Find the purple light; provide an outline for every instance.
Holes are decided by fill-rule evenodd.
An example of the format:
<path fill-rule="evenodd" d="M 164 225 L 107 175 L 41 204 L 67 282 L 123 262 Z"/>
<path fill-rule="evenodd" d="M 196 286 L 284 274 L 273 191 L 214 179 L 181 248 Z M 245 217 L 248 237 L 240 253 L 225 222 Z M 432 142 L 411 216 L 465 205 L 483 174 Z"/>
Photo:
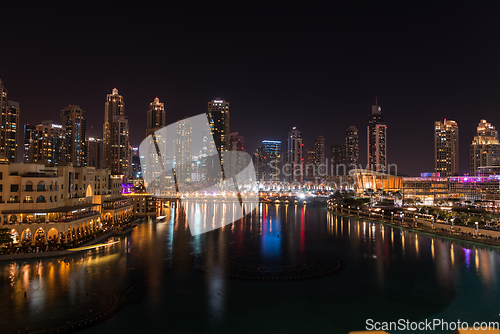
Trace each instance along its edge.
<path fill-rule="evenodd" d="M 133 192 L 133 185 L 129 183 L 122 183 L 122 194 L 129 194 Z"/>

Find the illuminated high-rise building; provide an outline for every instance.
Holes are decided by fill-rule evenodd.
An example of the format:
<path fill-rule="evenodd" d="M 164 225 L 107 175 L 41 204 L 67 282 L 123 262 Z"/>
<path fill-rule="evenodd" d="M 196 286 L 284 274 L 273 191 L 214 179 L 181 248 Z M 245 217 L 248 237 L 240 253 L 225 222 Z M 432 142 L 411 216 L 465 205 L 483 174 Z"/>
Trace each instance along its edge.
<path fill-rule="evenodd" d="M 214 142 L 219 152 L 227 151 L 230 150 L 229 145 L 229 120 L 229 103 L 222 99 L 216 98 L 217 99 L 208 102 L 208 108 L 207 115 L 211 130 L 214 140 Z"/>
<path fill-rule="evenodd" d="M 18 156 L 19 126 L 19 118 L 20 110 L 18 102 L 7 100 L 7 90 L 3 85 L 2 81 L 0 79 L 0 150 L 0 154 L 10 162 L 18 162 Z"/>
<path fill-rule="evenodd" d="M 331 147 L 331 167 L 332 169 L 331 174 L 335 176 L 339 176 L 346 175 L 348 171 L 346 165 L 346 144 L 339 144 L 336 140 Z"/>
<path fill-rule="evenodd" d="M 23 161 L 24 163 L 28 163 L 33 160 L 33 157 L 29 157 L 32 151 L 30 151 L 30 147 L 32 146 L 32 142 L 34 137 L 34 133 L 36 129 L 35 125 L 26 124 L 24 127 L 24 138 L 23 157 Z"/>
<path fill-rule="evenodd" d="M 131 169 L 132 177 L 137 178 L 141 177 L 141 166 L 139 152 L 139 148 L 137 147 L 132 147 L 131 150 L 131 162 L 132 166 Z"/>
<path fill-rule="evenodd" d="M 474 138 L 470 146 L 470 174 L 476 176 L 480 167 L 500 166 L 500 144 L 498 136 L 498 131 L 489 123 L 485 120 L 481 119 L 477 128 L 477 134 Z"/>
<path fill-rule="evenodd" d="M 345 164 L 350 165 L 349 169 L 352 169 L 358 160 L 359 152 L 358 129 L 354 126 L 349 126 L 346 131 L 345 146 Z"/>
<path fill-rule="evenodd" d="M 175 164 L 175 178 L 177 184 L 179 188 L 182 188 L 181 184 L 187 184 L 191 183 L 192 143 L 192 126 L 191 122 L 189 118 L 176 122 L 176 141 Z"/>
<path fill-rule="evenodd" d="M 289 132 L 287 142 L 287 158 L 286 175 L 288 182 L 303 182 L 304 178 L 303 163 L 303 140 L 300 131 L 293 127 L 291 131 Z"/>
<path fill-rule="evenodd" d="M 372 106 L 372 111 L 369 118 L 369 124 L 367 128 L 367 160 L 370 168 L 377 171 L 387 171 L 387 158 L 386 135 L 386 131 L 387 127 L 384 120 L 384 116 L 381 111 L 381 107 L 376 104 Z"/>
<path fill-rule="evenodd" d="M 225 168 L 229 168 L 229 175 L 236 175 L 246 167 L 245 162 L 246 162 L 244 156 L 239 154 L 230 154 L 230 161 L 226 162 Z M 238 135 L 238 132 L 234 132 L 229 135 L 229 151 L 235 151 L 244 152 L 244 137 Z M 229 166 L 227 165 L 229 162 Z"/>
<path fill-rule="evenodd" d="M 114 87 L 112 94 L 108 94 L 105 105 L 105 115 L 103 129 L 103 146 L 104 152 L 103 167 L 110 170 L 113 175 L 129 175 L 131 166 L 130 161 L 129 130 L 128 120 L 125 116 L 124 109 L 125 108 L 122 96 L 118 94 L 118 90 Z"/>
<path fill-rule="evenodd" d="M 265 181 L 266 177 L 267 167 L 267 158 L 262 145 L 261 147 L 257 148 L 253 154 L 253 162 L 255 170 L 256 176 L 257 181 L 261 181 L 259 182 Z"/>
<path fill-rule="evenodd" d="M 434 137 L 435 143 L 435 172 L 440 173 L 440 177 L 445 177 L 458 175 L 459 171 L 459 140 L 458 135 L 459 135 L 457 123 L 454 121 L 445 119 L 443 122 L 439 121 L 435 121 L 435 133 Z"/>
<path fill-rule="evenodd" d="M 315 141 L 315 148 L 314 146 L 315 154 L 314 164 L 315 166 L 315 175 L 314 173 L 315 178 L 319 178 L 321 179 L 325 177 L 326 175 L 325 152 L 325 140 L 323 136 L 317 136 L 316 140 Z"/>
<path fill-rule="evenodd" d="M 262 149 L 265 162 L 266 166 L 265 181 L 279 181 L 280 173 L 279 169 L 281 165 L 281 141 L 275 140 L 263 140 L 261 149 Z"/>
<path fill-rule="evenodd" d="M 2 81 L 0 79 L 0 155 L 4 157 L 5 157 L 5 140 L 4 133 L 3 128 L 4 130 L 4 124 L 6 123 L 6 119 L 7 103 L 8 103 L 7 96 L 7 90 L 3 85 Z"/>
<path fill-rule="evenodd" d="M 7 106 L 5 110 L 4 121 L 2 125 L 2 135 L 3 149 L 5 156 L 9 162 L 18 162 L 18 151 L 19 133 L 20 129 L 19 126 L 19 122 L 20 110 L 18 102 L 7 100 Z"/>
<path fill-rule="evenodd" d="M 98 169 L 102 169 L 103 165 L 103 140 L 98 138 L 92 138 L 92 137 L 87 139 L 87 166 L 92 167 L 94 167 Z"/>
<path fill-rule="evenodd" d="M 158 97 L 156 97 L 153 102 L 150 103 L 149 109 L 147 113 L 147 120 L 146 137 L 152 134 L 156 131 L 166 126 L 166 115 L 164 107 L 164 103 L 160 103 Z"/>
<path fill-rule="evenodd" d="M 309 148 L 305 150 L 305 162 L 304 166 L 305 172 L 305 180 L 308 181 L 314 181 L 317 175 L 316 172 L 316 156 L 317 158 L 316 149 L 314 148 Z"/>
<path fill-rule="evenodd" d="M 66 133 L 64 126 L 58 124 L 54 124 L 51 120 L 47 120 L 36 126 L 36 128 L 32 135 L 30 150 L 31 151 L 29 155 L 30 159 L 29 163 L 43 163 L 51 165 L 56 165 L 67 162 Z"/>
<path fill-rule="evenodd" d="M 3 83 L 1 79 L 0 82 L 0 111 L 7 107 L 7 90 L 3 85 Z"/>
<path fill-rule="evenodd" d="M 76 166 L 87 166 L 86 127 L 86 120 L 85 111 L 81 109 L 78 105 L 69 105 L 68 107 L 64 108 L 60 111 L 60 124 L 64 126 L 66 131 L 66 143 L 67 157 L 66 161 L 72 163 Z"/>

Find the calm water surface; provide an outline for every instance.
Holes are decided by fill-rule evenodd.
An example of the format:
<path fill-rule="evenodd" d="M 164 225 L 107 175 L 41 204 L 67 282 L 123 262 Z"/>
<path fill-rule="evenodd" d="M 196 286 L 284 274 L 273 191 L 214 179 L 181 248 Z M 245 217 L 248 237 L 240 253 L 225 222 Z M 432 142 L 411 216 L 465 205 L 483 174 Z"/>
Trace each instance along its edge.
<path fill-rule="evenodd" d="M 114 246 L 62 258 L 0 263 L 0 324 L 5 332 L 21 332 L 67 326 L 99 314 L 115 314 L 109 319 L 83 331 L 87 333 L 137 333 L 146 331 L 180 333 L 343 333 L 353 330 L 363 330 L 368 317 L 377 321 L 396 321 L 401 318 L 414 321 L 436 318 L 452 321 L 500 321 L 499 277 L 500 273 L 499 249 L 450 240 L 379 224 L 338 217 L 327 212 L 325 208 L 261 204 L 259 212 L 218 230 L 192 237 L 181 210 L 165 209 L 166 218 L 162 221 L 140 220 L 136 229 Z M 292 279 L 305 267 L 326 261 L 322 254 L 340 263 L 340 268 L 328 275 L 309 279 Z M 230 277 L 252 273 L 258 276 L 277 267 L 290 271 L 291 279 L 278 281 L 267 278 L 254 280 Z"/>

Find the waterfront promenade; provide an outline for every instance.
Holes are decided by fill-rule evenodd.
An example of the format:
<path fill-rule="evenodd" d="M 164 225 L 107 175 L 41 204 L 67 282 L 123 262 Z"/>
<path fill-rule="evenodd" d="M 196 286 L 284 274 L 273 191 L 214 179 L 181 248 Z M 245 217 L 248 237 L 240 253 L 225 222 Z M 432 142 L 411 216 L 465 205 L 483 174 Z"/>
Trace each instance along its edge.
<path fill-rule="evenodd" d="M 409 217 L 386 216 L 382 213 L 336 205 L 329 202 L 328 210 L 333 213 L 338 215 L 387 224 L 424 233 L 427 233 L 443 237 L 478 243 L 500 247 L 500 231 L 481 229 L 476 230 L 475 228 L 464 226 L 453 226 L 449 224 L 435 223 L 426 220 Z"/>

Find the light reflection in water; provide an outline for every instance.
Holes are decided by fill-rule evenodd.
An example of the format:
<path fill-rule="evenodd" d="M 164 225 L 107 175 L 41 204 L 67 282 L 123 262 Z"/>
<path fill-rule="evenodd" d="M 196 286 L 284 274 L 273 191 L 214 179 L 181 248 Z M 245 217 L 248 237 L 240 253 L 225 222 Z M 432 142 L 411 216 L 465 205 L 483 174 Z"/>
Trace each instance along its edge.
<path fill-rule="evenodd" d="M 500 268 L 498 250 L 482 246 L 461 243 L 399 229 L 395 227 L 349 219 L 326 213 L 323 208 L 283 205 L 259 205 L 259 210 L 229 226 L 192 237 L 183 214 L 176 205 L 160 210 L 167 217 L 161 222 L 144 220 L 121 244 L 101 250 L 94 250 L 71 257 L 24 261 L 0 264 L 0 293 L 6 300 L 2 305 L 15 309 L 17 320 L 25 319 L 33 314 L 43 315 L 56 305 L 62 305 L 66 308 L 76 307 L 89 288 L 112 291 L 118 295 L 126 291 L 143 276 L 150 275 L 143 283 L 148 291 L 134 310 L 141 318 L 156 313 L 147 304 L 165 310 L 162 319 L 147 318 L 152 323 L 165 323 L 181 326 L 182 317 L 169 316 L 176 313 L 174 300 L 185 300 L 186 305 L 203 305 L 190 311 L 214 332 L 224 331 L 219 328 L 243 312 L 250 319 L 267 319 L 283 332 L 291 332 L 302 320 L 284 317 L 290 310 L 283 306 L 289 304 L 301 311 L 301 305 L 307 305 L 305 312 L 313 312 L 322 318 L 321 306 L 332 310 L 321 324 L 328 324 L 332 316 L 335 320 L 331 328 L 354 330 L 363 326 L 367 309 L 383 312 L 403 299 L 411 307 L 411 312 L 403 307 L 394 310 L 394 316 L 405 318 L 417 313 L 422 317 L 443 311 L 454 299 L 461 300 L 453 294 L 461 287 L 451 280 L 458 277 L 462 285 L 475 284 L 489 288 L 476 288 L 474 298 L 482 302 L 487 299 L 489 303 L 479 310 L 468 309 L 472 317 L 486 308 L 493 311 L 500 309 L 500 302 L 488 297 L 492 292 L 500 294 L 500 288 L 496 286 Z M 232 255 L 228 250 L 229 245 L 232 252 L 243 253 L 250 249 L 258 251 L 252 261 L 276 262 L 290 251 L 305 252 L 328 252 L 342 260 L 347 266 L 339 273 L 319 279 L 270 285 L 265 282 L 247 282 L 227 278 L 224 264 L 232 262 Z M 226 208 L 208 203 L 194 203 L 185 210 L 208 224 L 218 225 L 213 218 L 218 215 L 233 214 L 233 202 Z M 207 274 L 193 269 L 193 259 L 203 255 L 214 260 L 202 262 L 211 269 Z M 365 308 L 354 314 L 341 300 L 351 303 L 358 299 Z M 120 318 L 118 330 L 126 331 L 127 313 L 124 309 L 116 317 Z M 171 268 L 165 264 L 164 259 L 176 261 Z M 263 300 L 272 304 L 271 308 L 263 307 Z M 264 328 L 256 328 L 253 332 L 263 332 Z M 197 327 L 193 331 L 206 330 Z M 365 299 L 368 290 L 370 297 Z"/>

